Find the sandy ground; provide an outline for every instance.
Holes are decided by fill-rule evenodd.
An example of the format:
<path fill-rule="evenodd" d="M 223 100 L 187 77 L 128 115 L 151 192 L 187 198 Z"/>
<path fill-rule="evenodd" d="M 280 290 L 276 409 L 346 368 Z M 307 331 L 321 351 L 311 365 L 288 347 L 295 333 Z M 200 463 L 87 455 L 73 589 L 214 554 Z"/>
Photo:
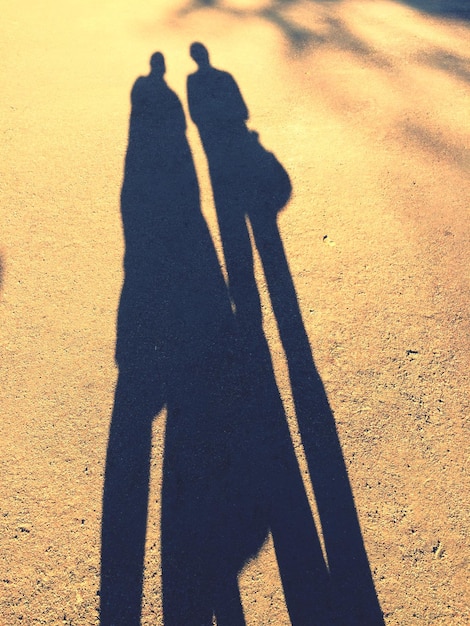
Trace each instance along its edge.
<path fill-rule="evenodd" d="M 2 2 L 1 208 L 0 253 L 1 260 L 0 333 L 2 355 L 0 624 L 98 624 L 101 515 L 107 441 L 117 375 L 114 354 L 124 248 L 120 204 L 130 111 L 130 91 L 137 76 L 147 74 L 150 55 L 159 49 L 166 57 L 168 83 L 186 107 L 186 76 L 196 68 L 187 51 L 192 41 L 202 41 L 209 49 L 214 66 L 229 71 L 239 85 L 250 112 L 249 124 L 285 166 L 293 183 L 293 196 L 278 221 L 310 345 L 332 408 L 377 595 L 387 626 L 469 624 L 468 389 L 469 202 L 470 21 L 442 13 L 436 1 L 422 11 L 404 2 L 366 0 L 277 2 L 250 0 L 188 4 L 168 0 L 33 2 Z M 239 572 L 238 581 L 247 625 L 290 624 L 271 536 L 257 555 Z M 162 624 L 160 537 L 161 488 L 165 414 L 154 422 L 142 624 Z M 264 326 L 301 471 L 315 516 L 315 501 L 300 440 L 286 363 L 258 256 L 254 260 L 263 304 Z M 205 158 L 195 126 L 188 122 L 188 135 L 199 177 L 203 210 L 223 265 L 223 258 Z"/>

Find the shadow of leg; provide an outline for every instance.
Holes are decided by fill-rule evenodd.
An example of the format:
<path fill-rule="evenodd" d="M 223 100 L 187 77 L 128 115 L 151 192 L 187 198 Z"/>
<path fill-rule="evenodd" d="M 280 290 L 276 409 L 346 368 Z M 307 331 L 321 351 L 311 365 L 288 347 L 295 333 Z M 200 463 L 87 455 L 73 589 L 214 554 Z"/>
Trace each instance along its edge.
<path fill-rule="evenodd" d="M 140 622 L 148 500 L 151 441 L 151 428 L 153 415 L 149 414 L 149 404 L 144 389 L 136 393 L 135 376 L 119 375 L 108 443 L 103 501 L 100 610 L 101 626 L 138 626 Z"/>
<path fill-rule="evenodd" d="M 374 587 L 350 484 L 334 419 L 321 379 L 315 366 L 308 337 L 304 327 L 294 285 L 277 225 L 274 219 L 265 219 L 254 216 L 251 220 L 255 240 L 262 262 L 274 312 L 286 357 L 298 424 L 307 460 L 320 518 L 322 532 L 326 549 L 331 582 L 332 596 L 341 617 L 341 623 L 346 625 L 373 624 L 384 624 Z"/>

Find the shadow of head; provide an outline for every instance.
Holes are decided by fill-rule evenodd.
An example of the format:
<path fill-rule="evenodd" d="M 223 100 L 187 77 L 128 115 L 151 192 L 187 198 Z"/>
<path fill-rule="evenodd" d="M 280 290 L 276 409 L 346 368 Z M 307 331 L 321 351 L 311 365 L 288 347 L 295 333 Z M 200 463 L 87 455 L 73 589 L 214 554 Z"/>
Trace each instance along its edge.
<path fill-rule="evenodd" d="M 196 63 L 200 68 L 208 67 L 210 64 L 209 57 L 209 53 L 206 47 L 202 43 L 198 42 L 193 42 L 190 47 L 190 56 Z"/>
<path fill-rule="evenodd" d="M 155 52 L 150 59 L 150 63 L 151 73 L 159 77 L 163 77 L 166 71 L 165 59 L 161 52 Z"/>

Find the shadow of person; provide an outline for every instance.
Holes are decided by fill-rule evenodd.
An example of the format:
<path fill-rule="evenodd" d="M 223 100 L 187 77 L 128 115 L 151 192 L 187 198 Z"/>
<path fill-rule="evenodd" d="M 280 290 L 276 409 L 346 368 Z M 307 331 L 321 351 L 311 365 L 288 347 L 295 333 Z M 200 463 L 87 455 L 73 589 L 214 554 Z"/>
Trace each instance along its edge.
<path fill-rule="evenodd" d="M 161 513 L 161 545 L 164 624 L 169 625 L 212 625 L 214 615 L 219 626 L 245 624 L 237 577 L 245 562 L 257 553 L 271 531 L 289 610 L 293 624 L 327 624 L 329 612 L 327 570 L 294 452 L 266 344 L 249 342 L 239 330 L 208 228 L 201 212 L 198 183 L 186 133 L 185 117 L 177 95 L 166 85 L 164 57 L 159 53 L 152 55 L 149 75 L 138 78 L 131 93 L 132 106 L 121 203 L 125 241 L 124 278 L 117 320 L 116 360 L 119 368 L 107 450 L 103 499 L 100 607 L 101 626 L 121 625 L 132 626 L 140 623 L 148 504 L 152 421 L 165 406 L 167 413 L 164 450 Z"/>
<path fill-rule="evenodd" d="M 332 595 L 339 624 L 383 624 L 383 618 L 375 591 L 335 423 L 321 379 L 315 366 L 308 338 L 303 323 L 294 285 L 277 224 L 277 214 L 288 201 L 291 191 L 288 175 L 274 156 L 260 145 L 257 134 L 247 128 L 248 110 L 236 82 L 230 74 L 215 68 L 210 64 L 208 50 L 200 43 L 193 43 L 189 52 L 199 68 L 187 79 L 187 94 L 191 118 L 198 128 L 208 162 L 223 248 L 227 267 L 229 292 L 239 327 L 251 344 L 257 346 L 257 355 L 266 349 L 262 326 L 260 300 L 254 273 L 252 248 L 247 223 L 251 225 L 254 241 L 261 259 L 272 305 L 286 357 L 298 424 L 306 456 L 319 514 L 326 551 Z"/>

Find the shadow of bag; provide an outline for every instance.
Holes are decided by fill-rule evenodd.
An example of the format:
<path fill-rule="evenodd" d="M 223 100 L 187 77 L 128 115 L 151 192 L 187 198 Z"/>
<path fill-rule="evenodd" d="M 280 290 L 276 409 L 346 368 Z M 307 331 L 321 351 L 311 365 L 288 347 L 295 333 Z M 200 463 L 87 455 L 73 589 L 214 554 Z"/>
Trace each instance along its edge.
<path fill-rule="evenodd" d="M 253 131 L 249 131 L 250 138 L 252 159 L 251 159 L 252 170 L 251 174 L 254 179 L 255 205 L 264 216 L 275 215 L 283 209 L 289 200 L 292 192 L 292 187 L 288 173 L 273 153 L 265 149 L 259 141 L 259 136 L 257 132 Z"/>

